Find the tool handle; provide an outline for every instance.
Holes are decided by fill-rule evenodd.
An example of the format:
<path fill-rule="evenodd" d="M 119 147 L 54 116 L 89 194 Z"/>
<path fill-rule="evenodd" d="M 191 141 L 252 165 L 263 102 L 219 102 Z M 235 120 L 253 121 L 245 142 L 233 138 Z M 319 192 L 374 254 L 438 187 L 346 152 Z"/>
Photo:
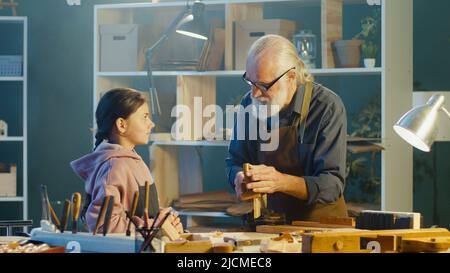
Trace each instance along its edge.
<path fill-rule="evenodd" d="M 49 203 L 49 209 L 51 214 L 52 220 L 59 230 L 61 224 L 58 217 L 57 216 L 52 206 Z"/>
<path fill-rule="evenodd" d="M 69 216 L 70 214 L 71 203 L 70 200 L 66 199 L 64 203 L 62 215 L 61 220 L 61 222 L 60 231 L 63 233 L 65 229 L 66 231 Z"/>
<path fill-rule="evenodd" d="M 131 205 L 131 212 L 129 217 L 130 219 L 127 226 L 126 235 L 129 236 L 131 235 L 130 229 L 131 227 L 131 217 L 133 217 L 135 215 L 137 208 L 139 197 L 139 191 L 135 191 L 135 193 L 134 193 Z"/>
<path fill-rule="evenodd" d="M 132 204 L 131 209 L 131 216 L 134 216 L 136 212 L 139 198 L 139 191 L 135 191 L 134 195 L 133 196 Z"/>
<path fill-rule="evenodd" d="M 147 212 L 148 214 L 149 208 L 149 199 L 150 189 L 150 185 L 149 181 L 146 181 L 145 184 L 145 194 L 144 199 L 145 197 L 144 202 L 144 212 Z"/>
<path fill-rule="evenodd" d="M 101 224 L 104 220 L 105 215 L 106 211 L 107 208 L 109 203 L 110 197 L 111 196 L 105 196 L 102 203 L 97 220 L 97 222 L 93 232 L 93 235 L 96 235 L 98 229 Z"/>
<path fill-rule="evenodd" d="M 72 211 L 73 221 L 77 221 L 79 217 L 79 215 L 81 204 L 81 194 L 78 192 L 77 192 L 72 195 L 72 205 L 73 203 Z"/>

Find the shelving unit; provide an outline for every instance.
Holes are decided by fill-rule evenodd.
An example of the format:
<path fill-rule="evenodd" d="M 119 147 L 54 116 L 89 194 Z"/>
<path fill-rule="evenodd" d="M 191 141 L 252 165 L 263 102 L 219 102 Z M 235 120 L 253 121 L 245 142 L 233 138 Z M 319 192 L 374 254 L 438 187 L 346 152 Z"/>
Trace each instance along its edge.
<path fill-rule="evenodd" d="M 22 146 L 22 162 L 15 162 L 18 166 L 22 166 L 22 180 L 20 181 L 18 175 L 17 182 L 17 186 L 21 186 L 21 196 L 13 197 L 0 197 L 0 202 L 22 203 L 22 215 L 21 219 L 8 219 L 11 220 L 28 220 L 28 159 L 27 114 L 27 91 L 28 84 L 27 80 L 28 54 L 28 50 L 27 46 L 28 42 L 28 21 L 27 17 L 6 16 L 0 16 L 0 23 L 2 30 L 9 29 L 10 26 L 20 29 L 20 33 L 14 33 L 15 38 L 21 41 L 19 53 L 23 56 L 22 71 L 23 69 L 22 76 L 6 77 L 0 77 L 0 96 L 7 96 L 8 91 L 9 92 L 21 91 L 22 100 L 20 104 L 23 112 L 15 114 L 22 115 L 21 125 L 15 127 L 12 131 L 10 123 L 9 134 L 7 137 L 0 137 L 0 144 L 12 145 L 12 143 L 20 143 Z M 7 82 L 17 82 L 21 87 L 14 88 L 15 90 L 2 90 L 1 85 Z M 7 44 L 10 34 L 1 33 L 2 43 Z M 0 55 L 15 55 L 8 51 L 4 52 L 4 47 L 0 46 Z M 11 133 L 17 134 L 14 131 L 21 131 L 21 135 L 15 135 L 11 136 Z M 14 152 L 20 153 L 18 150 Z M 24 231 L 28 231 L 26 227 Z M 20 109 L 16 109 L 15 110 L 20 111 Z M 18 167 L 18 173 L 20 170 Z"/>
<path fill-rule="evenodd" d="M 225 30 L 225 46 L 224 69 L 219 71 L 153 71 L 163 108 L 162 119 L 158 122 L 166 125 L 166 134 L 173 122 L 170 118 L 170 110 L 173 106 L 182 104 L 193 107 L 193 96 L 201 96 L 203 100 L 202 106 L 216 103 L 219 79 L 240 78 L 244 71 L 234 69 L 233 60 L 233 22 L 239 20 L 265 18 L 265 5 L 289 9 L 315 8 L 318 12 L 322 45 L 321 65 L 316 69 L 311 70 L 312 75 L 320 77 L 363 76 L 376 76 L 380 78 L 382 105 L 382 138 L 385 149 L 382 153 L 382 210 L 412 211 L 412 149 L 394 134 L 392 126 L 403 113 L 410 109 L 412 102 L 412 0 L 382 1 L 381 54 L 381 66 L 372 69 L 362 68 L 334 68 L 330 48 L 330 40 L 342 37 L 342 9 L 343 5 L 364 5 L 368 3 L 364 0 L 267 0 L 261 1 L 249 0 L 213 1 L 203 1 L 207 6 L 206 11 L 210 18 L 218 17 L 223 20 L 223 26 Z M 185 0 L 172 2 L 124 4 L 96 5 L 94 9 L 94 80 L 93 107 L 96 108 L 100 93 L 114 87 L 127 86 L 145 91 L 147 73 L 138 68 L 134 71 L 113 72 L 99 71 L 100 41 L 99 26 L 103 24 L 124 24 L 153 25 L 152 34 L 157 36 L 185 4 Z M 167 206 L 182 193 L 202 192 L 201 160 L 198 151 L 198 147 L 228 147 L 228 141 L 206 141 L 193 137 L 189 140 L 177 141 L 156 138 L 150 148 L 151 168 L 156 181 L 162 181 L 157 184 L 162 206 Z M 163 59 L 172 54 L 176 55 L 178 42 L 171 41 L 166 43 L 160 58 Z M 150 35 L 146 43 L 150 44 L 157 39 Z M 140 44 L 140 49 L 145 48 L 146 44 Z"/>

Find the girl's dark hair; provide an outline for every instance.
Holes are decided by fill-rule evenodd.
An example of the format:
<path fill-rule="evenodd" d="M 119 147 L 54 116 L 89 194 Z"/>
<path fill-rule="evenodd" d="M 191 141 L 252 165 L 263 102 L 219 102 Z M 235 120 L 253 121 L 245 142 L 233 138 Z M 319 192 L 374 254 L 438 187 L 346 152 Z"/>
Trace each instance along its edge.
<path fill-rule="evenodd" d="M 97 131 L 95 135 L 96 141 L 94 151 L 100 143 L 109 138 L 115 125 L 116 120 L 119 118 L 127 118 L 146 102 L 145 97 L 138 91 L 128 88 L 117 88 L 108 91 L 103 95 L 98 104 L 95 114 L 97 126 Z"/>

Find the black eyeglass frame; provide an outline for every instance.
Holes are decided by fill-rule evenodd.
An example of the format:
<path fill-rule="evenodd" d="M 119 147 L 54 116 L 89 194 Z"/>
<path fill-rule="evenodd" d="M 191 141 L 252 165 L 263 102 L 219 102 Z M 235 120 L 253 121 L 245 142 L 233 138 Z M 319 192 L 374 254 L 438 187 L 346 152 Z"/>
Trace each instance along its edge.
<path fill-rule="evenodd" d="M 286 74 L 293 69 L 295 69 L 295 67 L 292 67 L 290 68 L 278 77 L 269 83 L 256 82 L 252 82 L 252 81 L 246 78 L 246 71 L 242 76 L 242 78 L 244 82 L 251 86 L 254 86 L 262 91 L 262 92 L 267 93 L 270 88 L 279 80 Z"/>

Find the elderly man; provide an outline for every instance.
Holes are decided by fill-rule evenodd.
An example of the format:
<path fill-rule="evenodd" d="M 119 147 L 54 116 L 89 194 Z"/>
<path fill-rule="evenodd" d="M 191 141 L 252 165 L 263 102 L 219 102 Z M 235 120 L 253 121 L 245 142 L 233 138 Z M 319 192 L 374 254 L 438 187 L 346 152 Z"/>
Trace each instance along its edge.
<path fill-rule="evenodd" d="M 242 106 L 279 105 L 280 111 L 271 112 L 270 115 L 278 114 L 279 126 L 276 131 L 279 135 L 279 145 L 275 151 L 265 151 L 261 148 L 262 140 L 232 139 L 229 148 L 229 156 L 226 160 L 228 180 L 235 190 L 239 198 L 242 193 L 242 185 L 244 177 L 242 167 L 245 162 L 253 165 L 249 175 L 251 182 L 245 184 L 245 188 L 256 193 L 268 193 L 268 208 L 278 213 L 284 214 L 288 222 L 295 220 L 319 221 L 321 217 L 333 216 L 346 217 L 347 211 L 343 195 L 345 183 L 347 122 L 345 108 L 340 98 L 330 90 L 314 82 L 298 55 L 294 46 L 289 40 L 277 35 L 267 35 L 257 40 L 250 49 L 243 78 L 251 87 L 251 91 L 246 94 L 241 101 Z"/>

